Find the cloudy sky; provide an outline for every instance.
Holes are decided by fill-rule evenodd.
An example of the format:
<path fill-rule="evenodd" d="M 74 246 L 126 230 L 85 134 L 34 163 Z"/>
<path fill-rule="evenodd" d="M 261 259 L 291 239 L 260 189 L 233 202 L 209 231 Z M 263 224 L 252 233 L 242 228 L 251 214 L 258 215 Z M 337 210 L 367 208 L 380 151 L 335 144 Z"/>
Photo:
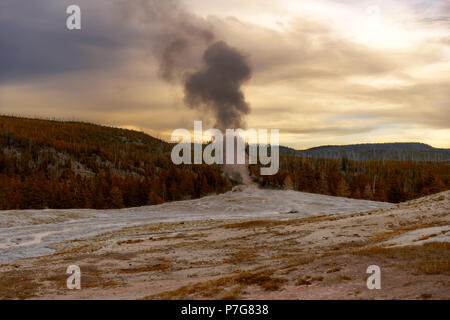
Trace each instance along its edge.
<path fill-rule="evenodd" d="M 214 115 L 206 109 L 187 107 L 183 85 L 187 73 L 202 67 L 202 55 L 212 41 L 223 41 L 240 52 L 252 69 L 251 77 L 243 81 L 241 90 L 251 110 L 244 118 L 249 128 L 280 128 L 282 144 L 302 149 L 316 145 L 406 141 L 425 142 L 437 147 L 450 147 L 450 3 L 445 0 L 356 1 L 332 0 L 160 0 L 70 0 L 1 0 L 0 5 L 0 113 L 86 121 L 140 130 L 166 139 L 175 128 L 193 128 L 193 120 L 203 120 L 209 125 L 214 126 Z M 81 30 L 71 31 L 66 29 L 66 7 L 71 4 L 78 4 L 82 10 Z M 168 47 L 180 49 L 167 54 Z"/>

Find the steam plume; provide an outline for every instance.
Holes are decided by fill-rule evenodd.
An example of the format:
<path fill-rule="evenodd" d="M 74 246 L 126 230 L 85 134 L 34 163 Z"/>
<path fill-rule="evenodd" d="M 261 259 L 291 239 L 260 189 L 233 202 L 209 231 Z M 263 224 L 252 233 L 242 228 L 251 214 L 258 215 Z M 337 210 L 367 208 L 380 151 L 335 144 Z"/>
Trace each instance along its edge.
<path fill-rule="evenodd" d="M 221 40 L 212 44 L 205 52 L 203 56 L 204 65 L 199 71 L 189 74 L 185 82 L 185 103 L 192 108 L 205 107 L 211 109 L 216 118 L 216 127 L 222 130 L 229 128 L 244 128 L 244 123 L 243 116 L 250 112 L 250 108 L 241 89 L 242 84 L 251 77 L 251 69 L 245 56 L 236 49 L 231 47 Z"/>
<path fill-rule="evenodd" d="M 216 127 L 220 129 L 231 128 L 245 128 L 244 118 L 251 110 L 240 87 L 251 77 L 251 69 L 246 56 L 223 41 L 218 41 L 211 25 L 207 20 L 190 13 L 183 8 L 179 0 L 135 0 L 122 2 L 121 12 L 135 27 L 149 36 L 151 44 L 151 51 L 158 61 L 159 65 L 159 74 L 162 79 L 171 82 L 181 82 L 184 87 L 185 103 L 188 107 L 195 109 L 203 108 L 211 112 L 216 121 Z"/>
<path fill-rule="evenodd" d="M 215 127 L 221 130 L 237 128 L 245 128 L 245 116 L 250 113 L 250 106 L 246 101 L 242 89 L 242 85 L 251 78 L 251 69 L 246 56 L 237 49 L 230 46 L 225 42 L 218 40 L 207 20 L 196 16 L 183 9 L 178 0 L 135 0 L 124 2 L 124 12 L 135 22 L 136 27 L 150 35 L 152 53 L 159 61 L 159 75 L 165 80 L 171 82 L 180 81 L 184 87 L 184 101 L 187 106 L 193 109 L 205 109 L 214 115 L 216 122 Z M 231 179 L 247 185 L 251 184 L 246 165 L 224 165 L 224 173 Z"/>

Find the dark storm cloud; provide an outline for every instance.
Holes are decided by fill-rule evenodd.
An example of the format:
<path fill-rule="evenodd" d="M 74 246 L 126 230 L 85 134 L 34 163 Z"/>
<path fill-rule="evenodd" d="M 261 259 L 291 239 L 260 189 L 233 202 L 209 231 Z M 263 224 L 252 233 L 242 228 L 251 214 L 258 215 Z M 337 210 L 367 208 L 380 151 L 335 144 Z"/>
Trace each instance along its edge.
<path fill-rule="evenodd" d="M 108 69 L 118 65 L 130 63 L 130 53 L 141 52 L 151 62 L 151 54 L 159 65 L 159 77 L 170 82 L 179 82 L 185 86 L 186 101 L 191 108 L 196 103 L 212 110 L 220 127 L 243 124 L 242 116 L 248 113 L 250 109 L 239 86 L 250 77 L 250 69 L 245 57 L 224 42 L 215 42 L 216 38 L 211 25 L 206 20 L 191 13 L 184 9 L 179 0 L 139 0 L 131 1 L 119 0 L 113 1 L 99 0 L 94 3 L 87 0 L 80 0 L 76 3 L 81 7 L 81 30 L 70 31 L 66 29 L 66 9 L 70 1 L 45 0 L 32 2 L 24 0 L 6 0 L 1 3 L 0 20 L 0 49 L 2 56 L 0 62 L 0 82 L 18 82 L 50 75 L 70 73 L 81 73 L 90 74 L 101 68 Z M 190 78 L 185 82 L 187 74 Z"/>
<path fill-rule="evenodd" d="M 242 84 L 251 78 L 251 69 L 245 56 L 236 49 L 229 46 L 224 42 L 220 41 L 213 44 L 206 50 L 203 58 L 204 64 L 203 68 L 196 72 L 188 75 L 185 84 L 185 100 L 187 105 L 193 108 L 204 106 L 213 112 L 217 121 L 216 126 L 221 129 L 232 128 L 240 128 L 244 127 L 243 116 L 250 112 L 250 108 L 241 89 Z"/>
<path fill-rule="evenodd" d="M 175 127 L 189 127 L 198 114 L 180 104 L 179 90 L 186 84 L 186 101 L 192 107 L 195 100 L 220 118 L 237 120 L 235 112 L 247 115 L 248 100 L 253 108 L 249 123 L 252 127 L 277 128 L 293 135 L 309 134 L 313 137 L 325 134 L 340 136 L 358 134 L 370 136 L 370 129 L 385 124 L 403 128 L 417 126 L 426 128 L 445 145 L 448 140 L 449 106 L 448 47 L 450 43 L 448 20 L 450 6 L 443 0 L 406 0 L 408 14 L 401 11 L 391 20 L 389 1 L 377 3 L 388 23 L 380 32 L 390 36 L 390 22 L 400 21 L 400 30 L 393 29 L 392 37 L 400 42 L 391 47 L 378 46 L 377 42 L 368 43 L 364 38 L 366 31 L 359 29 L 357 22 L 342 21 L 355 27 L 348 34 L 334 25 L 328 1 L 309 1 L 324 9 L 319 15 L 309 12 L 292 12 L 292 17 L 284 20 L 279 16 L 275 2 L 256 0 L 241 2 L 170 0 L 0 0 L 0 111 L 33 115 L 75 117 L 120 125 L 128 125 L 167 133 Z M 210 65 L 203 60 L 204 52 L 220 39 L 242 52 L 251 53 L 252 81 L 246 89 L 247 99 L 242 97 L 242 88 L 231 81 L 231 89 L 223 87 L 220 81 L 206 81 Z M 67 5 L 76 3 L 82 8 L 82 32 L 66 30 Z M 237 98 L 230 109 L 217 109 L 221 90 L 231 90 Z M 385 129 L 400 137 L 419 134 L 413 129 Z M 365 2 L 351 7 L 356 21 L 364 14 Z M 332 115 L 366 116 L 371 118 L 361 121 L 336 119 Z M 209 11 L 217 5 L 236 7 L 235 13 Z M 269 20 L 259 22 L 259 12 L 243 10 L 252 1 L 251 10 L 259 8 Z M 281 21 L 278 27 L 269 27 L 272 18 Z M 193 85 L 192 78 L 204 83 L 202 88 Z M 180 2 L 187 4 L 192 11 L 186 9 Z M 436 128 L 444 133 L 433 133 Z"/>
<path fill-rule="evenodd" d="M 42 0 L 38 1 L 18 0 L 2 0 L 0 7 L 0 50 L 1 54 L 0 65 L 1 71 L 0 82 L 15 81 L 30 77 L 102 68 L 129 62 L 126 52 L 137 50 L 151 52 L 159 62 L 161 77 L 169 81 L 174 81 L 200 60 L 203 50 L 215 39 L 210 25 L 203 19 L 191 14 L 182 8 L 178 0 L 136 0 L 132 1 L 120 0 L 99 0 L 95 1 L 83 0 L 75 1 L 81 8 L 81 30 L 70 31 L 66 29 L 66 8 L 74 2 L 67 0 Z"/>
<path fill-rule="evenodd" d="M 96 19 L 99 11 L 85 6 L 86 10 L 82 10 L 82 31 L 70 31 L 66 29 L 66 9 L 70 1 L 43 0 L 39 1 L 16 0 L 2 0 L 0 10 L 0 82 L 16 81 L 28 78 L 103 67 L 117 62 L 117 51 L 120 47 L 120 35 L 110 30 L 106 19 Z M 82 8 L 86 1 L 77 1 Z"/>

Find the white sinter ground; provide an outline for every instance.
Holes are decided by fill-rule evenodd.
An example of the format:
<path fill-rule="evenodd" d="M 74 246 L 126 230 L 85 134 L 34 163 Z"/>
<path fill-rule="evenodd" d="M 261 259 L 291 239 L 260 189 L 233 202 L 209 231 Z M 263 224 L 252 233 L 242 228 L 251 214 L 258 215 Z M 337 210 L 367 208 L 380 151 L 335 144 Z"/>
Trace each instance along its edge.
<path fill-rule="evenodd" d="M 390 206 L 392 204 L 386 203 L 327 196 L 286 190 L 275 190 L 259 189 L 251 187 L 237 187 L 233 191 L 220 195 L 214 195 L 198 199 L 167 203 L 161 205 L 117 210 L 24 210 L 0 211 L 0 264 L 8 263 L 20 258 L 40 256 L 54 252 L 49 245 L 69 240 L 80 239 L 106 232 L 120 229 L 124 227 L 163 222 L 176 222 L 200 220 L 249 219 L 295 219 L 312 216 L 341 213 L 346 214 Z"/>

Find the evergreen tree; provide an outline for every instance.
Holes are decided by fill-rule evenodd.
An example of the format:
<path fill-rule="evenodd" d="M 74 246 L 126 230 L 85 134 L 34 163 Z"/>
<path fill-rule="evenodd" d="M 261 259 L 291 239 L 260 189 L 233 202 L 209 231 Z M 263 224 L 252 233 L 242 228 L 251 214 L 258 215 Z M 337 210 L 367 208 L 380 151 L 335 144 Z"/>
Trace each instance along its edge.
<path fill-rule="evenodd" d="M 337 189 L 337 196 L 342 197 L 349 197 L 351 193 L 350 193 L 349 189 L 349 185 L 348 184 L 344 178 L 341 178 L 341 179 L 338 184 Z"/>

